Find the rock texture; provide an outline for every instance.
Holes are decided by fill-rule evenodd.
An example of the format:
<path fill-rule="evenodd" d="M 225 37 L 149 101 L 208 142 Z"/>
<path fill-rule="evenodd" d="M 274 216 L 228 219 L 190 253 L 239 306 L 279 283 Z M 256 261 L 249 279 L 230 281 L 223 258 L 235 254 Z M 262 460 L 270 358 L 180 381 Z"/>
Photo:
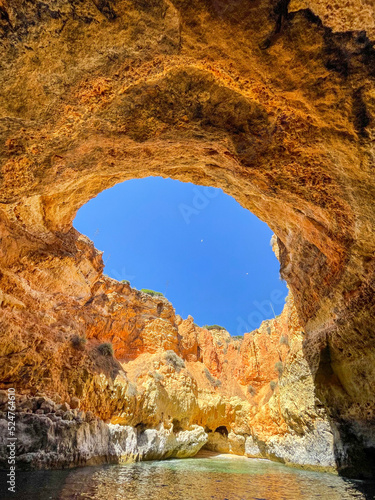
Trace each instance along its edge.
<path fill-rule="evenodd" d="M 259 449 L 293 431 L 304 447 L 303 435 L 332 431 L 333 464 L 346 474 L 372 473 L 375 468 L 374 313 L 374 141 L 375 91 L 374 15 L 368 0 L 351 0 L 342 5 L 322 0 L 197 1 L 165 0 L 146 2 L 139 0 L 49 0 L 33 2 L 2 0 L 0 4 L 0 39 L 2 54 L 0 65 L 0 330 L 1 380 L 4 388 L 14 385 L 22 396 L 40 392 L 69 401 L 76 396 L 84 409 L 105 420 L 165 422 L 157 402 L 162 393 L 148 375 L 141 378 L 144 391 L 138 398 L 125 370 L 147 353 L 149 363 L 161 363 L 159 348 L 185 356 L 186 367 L 168 376 L 167 398 L 183 419 L 202 421 L 213 431 L 214 423 L 253 432 Z M 189 324 L 178 325 L 171 306 L 163 301 L 155 301 L 102 276 L 103 262 L 91 243 L 71 227 L 76 210 L 99 192 L 123 180 L 157 175 L 222 188 L 268 224 L 276 234 L 282 274 L 294 296 L 295 316 L 305 332 L 291 335 L 289 351 L 279 346 L 277 354 L 285 367 L 277 388 L 266 390 L 269 377 L 275 378 L 273 354 L 266 354 L 264 334 L 245 337 L 243 350 L 230 342 L 227 355 L 211 333 L 191 331 Z M 107 339 L 113 342 L 117 359 L 101 355 L 98 345 Z M 185 409 L 176 405 L 179 383 L 190 395 Z M 276 444 L 266 452 L 288 456 L 289 446 Z M 82 351 L 73 347 L 74 335 L 90 339 Z M 244 384 L 254 385 L 256 396 L 245 395 Z M 258 368 L 260 353 L 268 359 Z M 198 417 L 187 416 L 196 406 Z"/>
<path fill-rule="evenodd" d="M 167 299 L 154 298 L 104 276 L 98 286 L 98 294 L 85 308 L 86 337 L 68 333 L 42 347 L 33 336 L 25 337 L 22 351 L 8 355 L 4 373 L 23 394 L 17 397 L 17 458 L 19 466 L 36 468 L 61 467 L 99 463 L 192 456 L 203 447 L 216 452 L 268 458 L 321 470 L 336 470 L 335 447 L 342 446 L 340 439 L 335 440 L 326 409 L 317 410 L 313 378 L 302 350 L 303 329 L 297 315 L 292 297 L 288 297 L 283 313 L 277 318 L 263 322 L 260 328 L 239 339 L 233 338 L 224 330 L 206 329 L 196 325 L 192 317 L 185 320 L 176 315 Z M 47 376 L 44 362 L 48 348 L 54 351 Z M 104 342 L 112 341 L 114 356 L 100 349 Z M 0 417 L 4 437 L 7 423 L 3 412 Z M 4 412 L 7 396 L 4 390 L 0 395 Z M 3 441 L 0 459 L 5 463 L 6 449 Z M 347 462 L 347 453 L 343 449 L 342 455 Z M 35 361 L 27 368 L 27 360 Z M 31 371 L 34 377 L 25 377 Z"/>
<path fill-rule="evenodd" d="M 90 465 L 104 463 L 123 463 L 138 460 L 158 460 L 172 457 L 183 458 L 194 456 L 207 441 L 207 435 L 202 427 L 194 426 L 189 430 L 173 432 L 173 425 L 167 430 L 162 424 L 154 429 L 144 429 L 121 425 L 106 424 L 101 420 L 94 416 L 92 412 L 85 412 L 62 407 L 67 405 L 55 405 L 52 401 L 45 398 L 34 398 L 27 401 L 39 409 L 33 412 L 17 411 L 17 468 L 33 469 L 60 467 L 73 467 L 79 465 Z M 4 464 L 8 456 L 6 452 L 7 440 L 7 423 L 6 419 L 0 419 L 1 433 L 1 453 L 0 458 Z M 48 407 L 48 413 L 42 409 Z"/>
<path fill-rule="evenodd" d="M 339 6 L 332 5 L 332 2 L 325 0 L 291 0 L 289 7 L 289 11 L 297 11 L 303 9 L 311 9 L 312 12 L 319 17 L 324 24 L 336 32 L 353 31 L 360 31 L 367 32 L 373 41 L 375 34 L 375 13 L 372 0 L 349 0 Z"/>

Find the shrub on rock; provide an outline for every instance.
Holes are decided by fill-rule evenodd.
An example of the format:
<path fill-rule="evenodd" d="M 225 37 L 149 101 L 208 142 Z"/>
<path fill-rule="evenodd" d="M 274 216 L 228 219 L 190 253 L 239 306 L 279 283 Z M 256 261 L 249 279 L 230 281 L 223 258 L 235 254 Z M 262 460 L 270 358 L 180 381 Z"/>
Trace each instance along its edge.
<path fill-rule="evenodd" d="M 103 343 L 98 346 L 97 349 L 100 354 L 104 356 L 113 356 L 114 353 L 112 344 L 108 342 L 107 343 Z"/>
<path fill-rule="evenodd" d="M 147 294 L 151 296 L 157 296 L 164 297 L 163 293 L 148 289 L 141 289 L 142 292 Z"/>

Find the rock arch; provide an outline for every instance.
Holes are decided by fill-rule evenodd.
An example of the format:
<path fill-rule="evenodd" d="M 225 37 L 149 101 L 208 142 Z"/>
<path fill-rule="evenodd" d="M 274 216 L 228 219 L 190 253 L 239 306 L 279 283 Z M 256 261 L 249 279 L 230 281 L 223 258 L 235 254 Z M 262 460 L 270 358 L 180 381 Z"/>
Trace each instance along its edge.
<path fill-rule="evenodd" d="M 64 308 L 79 311 L 97 292 L 102 265 L 100 255 L 71 227 L 76 210 L 100 191 L 126 179 L 157 175 L 221 188 L 269 225 L 276 235 L 281 271 L 293 294 L 299 317 L 306 330 L 304 351 L 316 380 L 317 401 L 329 410 L 333 420 L 344 421 L 345 433 L 353 421 L 359 426 L 353 432 L 359 443 L 369 441 L 375 409 L 374 389 L 374 330 L 371 320 L 374 310 L 374 245 L 373 222 L 374 50 L 366 34 L 348 31 L 336 34 L 306 9 L 290 9 L 283 28 L 267 49 L 261 43 L 273 32 L 277 18 L 276 0 L 263 0 L 255 5 L 242 1 L 225 10 L 219 0 L 192 3 L 164 0 L 151 3 L 138 1 L 78 2 L 63 0 L 31 4 L 20 1 L 2 3 L 1 40 L 5 55 L 1 71 L 1 176 L 0 213 L 2 246 L 0 288 L 17 305 L 3 313 L 2 332 L 12 332 L 23 346 L 17 323 L 27 316 L 27 329 L 57 336 L 58 322 L 51 312 Z M 317 12 L 325 9 L 320 1 Z"/>

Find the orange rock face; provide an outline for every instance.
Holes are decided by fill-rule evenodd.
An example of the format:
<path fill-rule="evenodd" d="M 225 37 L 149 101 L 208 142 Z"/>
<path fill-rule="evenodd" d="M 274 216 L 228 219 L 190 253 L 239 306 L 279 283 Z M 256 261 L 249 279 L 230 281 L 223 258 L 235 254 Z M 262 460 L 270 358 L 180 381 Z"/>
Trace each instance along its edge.
<path fill-rule="evenodd" d="M 165 350 L 180 354 L 185 361 L 184 389 L 197 380 L 198 400 L 190 420 L 205 422 L 210 429 L 217 424 L 256 429 L 249 451 L 293 461 L 287 450 L 296 449 L 294 460 L 307 461 L 303 451 L 313 447 L 307 436 L 334 449 L 334 465 L 349 471 L 375 470 L 373 453 L 375 405 L 374 294 L 374 145 L 375 87 L 374 17 L 369 0 L 351 0 L 342 5 L 322 0 L 197 1 L 159 0 L 152 2 L 125 0 L 99 2 L 3 0 L 0 4 L 0 41 L 2 48 L 0 75 L 0 328 L 1 381 L 4 388 L 14 384 L 24 394 L 40 391 L 68 400 L 75 397 L 102 418 L 154 422 L 164 413 L 155 402 L 164 390 L 145 377 L 140 390 L 154 395 L 146 405 L 126 377 L 126 365 L 148 355 L 151 365 Z M 290 316 L 277 319 L 245 337 L 242 346 L 213 331 L 205 331 L 175 317 L 172 307 L 162 300 L 154 300 L 102 276 L 103 265 L 100 253 L 71 227 L 76 211 L 93 196 L 123 180 L 159 175 L 207 186 L 220 187 L 268 224 L 276 235 L 282 277 L 287 280 L 294 302 Z M 100 343 L 112 341 L 117 359 L 101 354 Z M 279 330 L 289 339 L 290 350 L 280 341 Z M 233 450 L 243 449 L 243 444 L 232 439 Z M 282 368 L 281 378 L 273 390 L 266 385 L 276 381 Z M 171 382 L 170 398 L 174 401 L 176 384 Z"/>
<path fill-rule="evenodd" d="M 120 284 L 116 280 L 107 279 L 100 282 L 92 301 L 85 307 L 83 320 L 87 326 L 87 337 L 105 341 L 110 341 L 113 345 L 117 358 L 121 360 L 131 360 L 145 352 L 153 353 L 160 349 L 165 350 L 170 349 L 176 351 L 178 343 L 178 332 L 175 323 L 175 315 L 174 310 L 170 303 L 164 299 L 155 300 L 147 294 L 133 289 L 128 284 Z"/>

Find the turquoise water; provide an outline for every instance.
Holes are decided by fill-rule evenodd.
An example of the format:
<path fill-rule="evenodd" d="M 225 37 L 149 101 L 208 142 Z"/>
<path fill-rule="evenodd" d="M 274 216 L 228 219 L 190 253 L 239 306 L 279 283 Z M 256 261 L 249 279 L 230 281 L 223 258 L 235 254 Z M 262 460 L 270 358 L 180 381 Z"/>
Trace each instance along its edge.
<path fill-rule="evenodd" d="M 349 480 L 329 474 L 302 471 L 264 460 L 214 457 L 136 463 L 128 465 L 110 465 L 59 471 L 18 472 L 17 477 L 18 490 L 15 495 L 4 495 L 4 488 L 0 493 L 0 499 L 35 500 L 55 499 L 60 500 L 86 499 L 95 500 L 195 500 L 279 500 L 290 499 L 297 500 L 312 499 L 331 500 L 360 499 L 370 500 L 375 498 L 375 483 Z"/>

